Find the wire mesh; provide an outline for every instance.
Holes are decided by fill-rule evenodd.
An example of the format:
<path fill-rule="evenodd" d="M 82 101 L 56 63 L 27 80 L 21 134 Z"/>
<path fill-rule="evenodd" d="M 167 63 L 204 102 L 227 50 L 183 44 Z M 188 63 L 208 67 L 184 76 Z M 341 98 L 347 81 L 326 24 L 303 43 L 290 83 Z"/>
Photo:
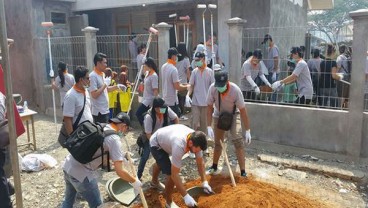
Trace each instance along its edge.
<path fill-rule="evenodd" d="M 260 49 L 263 54 L 262 60 L 266 66 L 270 66 L 269 62 L 273 62 L 272 54 L 269 57 L 269 44 L 263 44 L 266 33 L 271 35 L 273 43 L 278 47 L 279 56 L 279 66 L 280 70 L 276 80 L 272 78 L 271 69 L 266 70 L 266 76 L 271 84 L 276 81 L 283 79 L 292 74 L 294 68 L 290 54 L 291 47 L 297 46 L 302 48 L 304 55 L 304 59 L 308 64 L 310 79 L 312 83 L 313 91 L 313 95 L 309 102 L 299 102 L 298 80 L 295 84 L 286 85 L 278 91 L 274 92 L 261 81 L 260 87 L 261 93 L 257 95 L 254 90 L 243 90 L 244 100 L 251 102 L 259 102 L 276 104 L 299 105 L 312 107 L 347 110 L 349 106 L 350 71 L 345 69 L 351 57 L 351 53 L 347 55 L 348 59 L 340 61 L 339 46 L 343 44 L 351 47 L 352 41 L 352 31 L 347 32 L 343 30 L 338 34 L 332 34 L 338 42 L 333 44 L 327 34 L 308 26 L 292 26 L 288 27 L 280 27 L 274 28 L 270 27 L 252 28 L 243 28 L 243 39 L 242 64 L 250 54 L 247 53 L 252 52 L 256 49 Z M 368 109 L 368 88 L 366 83 L 364 100 L 366 112 Z M 335 50 L 334 53 L 327 55 L 327 48 L 330 43 Z M 314 58 L 312 53 L 315 49 L 319 50 L 320 54 L 319 58 Z M 330 64 L 336 65 L 335 70 Z M 344 76 L 341 82 L 339 76 Z M 247 82 L 244 76 L 242 82 Z M 332 61 L 323 61 L 328 58 Z"/>

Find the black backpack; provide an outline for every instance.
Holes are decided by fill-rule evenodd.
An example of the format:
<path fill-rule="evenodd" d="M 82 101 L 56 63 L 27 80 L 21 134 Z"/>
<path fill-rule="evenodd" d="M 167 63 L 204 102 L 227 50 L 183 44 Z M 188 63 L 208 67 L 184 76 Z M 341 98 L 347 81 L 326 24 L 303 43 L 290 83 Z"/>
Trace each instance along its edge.
<path fill-rule="evenodd" d="M 102 157 L 102 163 L 104 160 L 104 150 L 103 146 L 104 138 L 110 135 L 117 134 L 114 130 L 103 130 L 106 124 L 101 124 L 99 123 L 95 124 L 87 120 L 78 125 L 78 126 L 68 138 L 64 144 L 72 156 L 80 163 L 85 164 L 90 162 L 99 157 Z M 98 157 L 93 157 L 96 152 L 101 147 L 101 155 L 97 156 Z M 107 167 L 109 172 L 109 165 L 108 167 Z"/>

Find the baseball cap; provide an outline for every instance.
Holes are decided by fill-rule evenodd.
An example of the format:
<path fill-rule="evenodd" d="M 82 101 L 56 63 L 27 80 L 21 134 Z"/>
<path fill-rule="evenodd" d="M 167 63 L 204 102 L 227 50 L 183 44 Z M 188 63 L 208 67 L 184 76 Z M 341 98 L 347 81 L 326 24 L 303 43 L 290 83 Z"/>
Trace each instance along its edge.
<path fill-rule="evenodd" d="M 160 108 L 167 107 L 165 104 L 165 102 L 162 98 L 158 97 L 155 97 L 153 101 L 152 107 L 155 108 L 159 107 Z"/>
<path fill-rule="evenodd" d="M 265 44 L 266 42 L 267 41 L 272 39 L 272 36 L 268 34 L 267 33 L 264 37 L 263 43 L 262 41 L 261 44 Z"/>
<path fill-rule="evenodd" d="M 198 59 L 206 57 L 204 56 L 206 55 L 202 52 L 196 52 L 195 55 L 195 59 Z"/>
<path fill-rule="evenodd" d="M 118 113 L 115 117 L 110 119 L 109 122 L 112 122 L 117 124 L 121 123 L 125 123 L 126 125 L 130 126 L 130 119 L 129 115 L 123 112 L 119 112 L 121 113 Z"/>
<path fill-rule="evenodd" d="M 168 52 L 168 56 L 171 57 L 173 55 L 179 55 L 180 57 L 181 53 L 180 55 L 179 53 L 175 47 L 173 47 L 169 49 Z"/>
<path fill-rule="evenodd" d="M 224 70 L 215 70 L 215 87 L 221 87 L 225 86 L 228 80 L 228 73 Z"/>

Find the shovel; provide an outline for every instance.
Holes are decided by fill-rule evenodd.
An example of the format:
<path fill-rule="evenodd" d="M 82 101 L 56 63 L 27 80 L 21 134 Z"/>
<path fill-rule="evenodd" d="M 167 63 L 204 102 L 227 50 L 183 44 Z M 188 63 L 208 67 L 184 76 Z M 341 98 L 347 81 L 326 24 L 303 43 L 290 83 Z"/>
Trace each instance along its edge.
<path fill-rule="evenodd" d="M 230 164 L 228 158 L 227 151 L 226 151 L 227 149 L 226 144 L 225 146 L 223 142 L 220 138 L 220 141 L 223 151 L 225 159 L 225 162 L 229 171 L 230 176 L 233 188 L 234 187 L 236 187 L 236 184 L 232 170 L 230 166 Z"/>

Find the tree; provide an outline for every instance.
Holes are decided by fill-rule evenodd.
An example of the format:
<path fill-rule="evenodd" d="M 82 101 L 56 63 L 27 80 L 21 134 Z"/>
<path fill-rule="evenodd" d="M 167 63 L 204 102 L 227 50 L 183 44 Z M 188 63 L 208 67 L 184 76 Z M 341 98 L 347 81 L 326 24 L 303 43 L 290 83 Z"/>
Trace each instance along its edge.
<path fill-rule="evenodd" d="M 350 22 L 351 22 L 351 18 L 349 16 L 349 12 L 354 11 L 360 9 L 368 8 L 368 0 L 334 0 L 334 7 L 332 10 L 316 11 L 309 12 L 308 17 L 308 22 L 312 29 L 316 31 L 320 31 L 326 34 L 329 39 L 331 43 L 336 43 L 341 30 L 345 26 Z"/>

